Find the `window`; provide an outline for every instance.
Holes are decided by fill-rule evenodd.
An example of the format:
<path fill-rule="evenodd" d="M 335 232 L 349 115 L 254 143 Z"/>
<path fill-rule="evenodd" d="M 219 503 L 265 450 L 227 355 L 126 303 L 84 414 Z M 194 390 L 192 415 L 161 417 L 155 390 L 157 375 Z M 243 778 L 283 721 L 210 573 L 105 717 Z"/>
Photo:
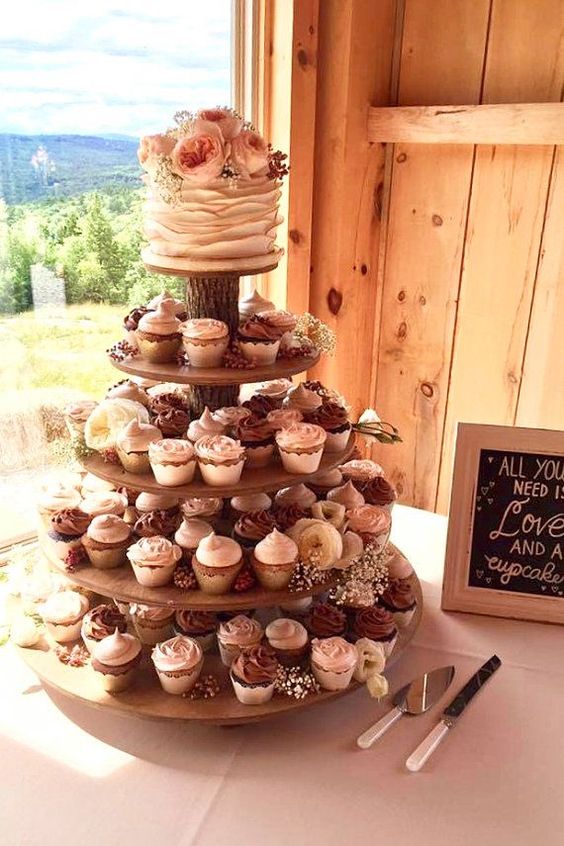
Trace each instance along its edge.
<path fill-rule="evenodd" d="M 232 83 L 231 58 L 232 0 L 208 0 L 201 4 L 172 1 L 161 7 L 139 0 L 101 0 L 94 4 L 73 3 L 69 0 L 21 0 L 4 16 L 0 38 L 0 385 L 3 399 L 0 409 L 0 542 L 33 529 L 35 492 L 44 471 L 64 460 L 67 441 L 61 409 L 72 399 L 87 396 L 98 398 L 121 377 L 108 362 L 104 350 L 119 339 L 123 314 L 163 289 L 163 279 L 147 272 L 140 260 L 142 198 L 136 154 L 139 135 L 159 131 L 171 124 L 176 109 L 230 104 Z M 174 291 L 178 280 L 166 278 L 166 287 Z"/>

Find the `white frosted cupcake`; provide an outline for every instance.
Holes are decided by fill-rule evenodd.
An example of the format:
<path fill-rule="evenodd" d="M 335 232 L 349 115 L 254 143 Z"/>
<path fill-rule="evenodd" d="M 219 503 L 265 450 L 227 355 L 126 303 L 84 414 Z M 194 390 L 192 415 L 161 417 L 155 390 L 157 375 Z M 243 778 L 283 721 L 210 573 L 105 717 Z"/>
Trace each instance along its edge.
<path fill-rule="evenodd" d="M 144 513 L 157 510 L 171 511 L 178 508 L 179 498 L 173 494 L 163 493 L 141 492 L 135 500 L 135 507 L 139 513 Z"/>
<path fill-rule="evenodd" d="M 132 567 L 137 580 L 142 586 L 155 587 L 166 585 L 171 581 L 176 564 L 183 554 L 180 547 L 163 537 L 155 536 L 141 538 L 137 543 L 130 546 L 126 553 Z"/>
<path fill-rule="evenodd" d="M 63 414 L 68 431 L 72 437 L 83 437 L 86 422 L 90 414 L 98 404 L 96 401 L 88 400 L 84 400 L 70 403 L 64 407 Z"/>
<path fill-rule="evenodd" d="M 150 469 L 148 449 L 151 442 L 162 438 L 161 432 L 157 427 L 147 423 L 141 423 L 136 420 L 131 420 L 124 428 L 116 438 L 116 450 L 121 463 L 125 470 L 132 473 L 147 473 Z"/>
<path fill-rule="evenodd" d="M 347 529 L 361 536 L 366 546 L 371 545 L 377 553 L 381 552 L 387 544 L 391 529 L 391 516 L 388 510 L 379 506 L 364 505 L 347 511 Z"/>
<path fill-rule="evenodd" d="M 203 652 L 199 644 L 193 639 L 183 635 L 177 635 L 172 638 L 156 645 L 152 652 L 152 660 L 163 690 L 169 694 L 182 695 L 192 690 L 200 674 L 203 664 Z"/>
<path fill-rule="evenodd" d="M 261 585 L 268 590 L 282 590 L 287 587 L 297 563 L 298 553 L 297 544 L 288 536 L 275 529 L 255 546 L 251 556 L 252 567 Z"/>
<path fill-rule="evenodd" d="M 117 399 L 115 398 L 128 399 L 137 402 L 145 406 L 149 406 L 149 398 L 145 390 L 138 384 L 132 380 L 127 379 L 110 388 L 106 394 L 106 399 Z"/>
<path fill-rule="evenodd" d="M 183 301 L 176 299 L 172 293 L 166 289 L 148 302 L 146 308 L 150 310 L 156 310 L 163 301 L 167 300 L 172 301 L 175 315 L 181 320 L 186 313 L 186 305 Z"/>
<path fill-rule="evenodd" d="M 167 639 L 172 636 L 173 630 L 172 628 L 175 614 L 174 610 L 167 607 L 156 606 L 140 604 L 130 604 L 129 611 L 133 625 L 138 636 L 142 643 L 146 645 L 154 645 Z"/>
<path fill-rule="evenodd" d="M 273 302 L 264 298 L 254 289 L 251 293 L 245 297 L 241 298 L 238 303 L 240 322 L 243 322 L 254 315 L 264 311 L 275 309 L 275 306 Z"/>
<path fill-rule="evenodd" d="M 260 645 L 242 653 L 233 661 L 230 671 L 230 677 L 237 698 L 242 704 L 251 705 L 263 704 L 269 701 L 273 696 L 278 668 L 278 662 L 273 650 L 269 647 Z"/>
<path fill-rule="evenodd" d="M 294 505 L 304 510 L 308 511 L 318 499 L 311 489 L 302 483 L 299 483 L 294 485 L 283 488 L 278 491 L 275 496 L 275 507 L 280 508 Z"/>
<path fill-rule="evenodd" d="M 153 363 L 161 363 L 174 362 L 181 345 L 182 337 L 180 330 L 181 324 L 175 314 L 175 301 L 164 299 L 157 307 L 155 311 L 150 311 L 141 317 L 135 335 L 138 348 L 145 359 Z"/>
<path fill-rule="evenodd" d="M 271 429 L 275 432 L 281 429 L 285 429 L 303 420 L 303 414 L 299 409 L 291 408 L 280 408 L 268 412 L 266 419 Z"/>
<path fill-rule="evenodd" d="M 309 639 L 307 630 L 303 624 L 293 619 L 287 618 L 277 618 L 267 625 L 265 633 L 268 643 L 274 650 L 278 661 L 285 666 L 296 666 L 305 660 L 309 651 Z"/>
<path fill-rule="evenodd" d="M 156 480 L 160 485 L 172 487 L 190 483 L 194 477 L 196 462 L 193 446 L 186 440 L 169 438 L 153 441 L 149 446 L 149 461 Z"/>
<path fill-rule="evenodd" d="M 288 473 L 301 474 L 313 473 L 319 468 L 327 433 L 321 427 L 314 424 L 297 423 L 276 433 L 276 441 L 284 468 Z"/>
<path fill-rule="evenodd" d="M 116 491 L 101 491 L 92 493 L 83 500 L 80 507 L 82 511 L 93 518 L 102 515 L 113 515 L 122 517 L 128 504 L 127 496 Z"/>
<path fill-rule="evenodd" d="M 184 553 L 185 560 L 191 562 L 192 556 L 203 538 L 213 533 L 213 527 L 207 521 L 197 518 L 184 518 L 180 526 L 175 534 L 175 542 L 180 546 Z"/>
<path fill-rule="evenodd" d="M 136 670 L 141 660 L 141 645 L 138 639 L 128 633 L 120 633 L 117 629 L 114 633 L 100 641 L 94 646 L 91 661 L 91 667 L 100 679 L 105 690 L 110 693 L 116 693 L 127 689 L 133 681 L 135 677 Z"/>
<path fill-rule="evenodd" d="M 200 438 L 195 445 L 197 459 L 200 472 L 206 484 L 214 486 L 236 485 L 240 480 L 245 460 L 245 450 L 238 441 L 222 435 L 213 435 Z"/>
<path fill-rule="evenodd" d="M 201 539 L 192 560 L 193 570 L 201 590 L 205 593 L 213 595 L 220 595 L 229 592 L 243 564 L 243 556 L 241 547 L 237 542 L 230 538 L 219 536 L 213 533 Z"/>
<path fill-rule="evenodd" d="M 192 497 L 186 499 L 181 502 L 181 511 L 184 519 L 200 518 L 204 519 L 213 526 L 221 517 L 223 506 L 223 499 L 218 497 Z"/>
<path fill-rule="evenodd" d="M 269 510 L 272 505 L 272 499 L 265 493 L 256 493 L 254 494 L 245 494 L 237 496 L 231 498 L 230 505 L 233 514 L 237 519 L 244 514 L 257 511 Z"/>
<path fill-rule="evenodd" d="M 227 324 L 221 321 L 209 318 L 196 318 L 188 320 L 183 324 L 182 331 L 183 344 L 190 363 L 194 367 L 206 368 L 221 367 L 223 360 L 223 356 L 229 344 L 229 333 Z"/>
<path fill-rule="evenodd" d="M 82 480 L 80 490 L 81 495 L 84 499 L 94 492 L 107 491 L 112 491 L 116 490 L 116 486 L 112 482 L 100 478 L 91 473 L 87 473 Z"/>
<path fill-rule="evenodd" d="M 224 433 L 230 435 L 234 434 L 239 424 L 252 415 L 250 409 L 240 406 L 227 406 L 216 410 L 212 414 L 213 419 L 224 426 Z"/>
<path fill-rule="evenodd" d="M 83 595 L 71 590 L 63 590 L 51 595 L 39 609 L 41 615 L 49 635 L 58 643 L 65 643 L 76 640 L 80 637 L 82 620 L 89 608 L 88 599 Z"/>
<path fill-rule="evenodd" d="M 207 405 L 199 418 L 190 422 L 187 432 L 188 439 L 194 443 L 202 437 L 212 435 L 220 435 L 225 434 L 226 426 L 213 416 Z"/>
<path fill-rule="evenodd" d="M 218 645 L 222 661 L 225 666 L 230 667 L 234 659 L 244 650 L 248 650 L 260 644 L 264 635 L 264 631 L 258 620 L 239 614 L 227 621 L 220 624 L 217 634 Z"/>
<path fill-rule="evenodd" d="M 286 398 L 283 404 L 285 408 L 298 410 L 303 414 L 311 414 L 322 406 L 322 398 L 315 392 L 306 388 L 301 383 L 297 386 L 289 390 Z"/>
<path fill-rule="evenodd" d="M 347 511 L 361 506 L 365 504 L 364 496 L 355 487 L 351 480 L 349 480 L 343 484 L 327 492 L 326 499 L 332 502 L 339 503 L 344 506 Z"/>
<path fill-rule="evenodd" d="M 110 569 L 118 567 L 125 563 L 127 550 L 132 536 L 131 529 L 122 518 L 114 514 L 103 514 L 93 518 L 83 538 L 82 543 L 90 562 L 92 566 L 98 569 Z"/>
<path fill-rule="evenodd" d="M 335 691 L 346 689 L 350 683 L 357 663 L 357 652 L 353 644 L 349 643 L 340 636 L 321 639 L 314 638 L 311 645 L 311 668 L 319 684 L 326 690 Z"/>

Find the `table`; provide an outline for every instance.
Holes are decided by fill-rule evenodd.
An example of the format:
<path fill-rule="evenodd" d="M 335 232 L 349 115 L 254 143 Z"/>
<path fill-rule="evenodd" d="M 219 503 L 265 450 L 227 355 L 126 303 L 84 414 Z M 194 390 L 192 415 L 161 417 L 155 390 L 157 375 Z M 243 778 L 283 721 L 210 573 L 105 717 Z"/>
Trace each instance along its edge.
<path fill-rule="evenodd" d="M 446 528 L 444 517 L 396 505 L 392 539 L 413 562 L 423 585 L 425 608 L 422 623 L 410 648 L 389 674 L 393 690 L 426 669 L 453 662 L 457 669 L 456 688 L 494 651 L 501 655 L 503 666 L 421 772 L 413 775 L 405 769 L 404 760 L 437 720 L 440 706 L 417 718 L 405 718 L 369 752 L 356 749 L 354 738 L 385 711 L 388 703 L 374 703 L 364 689 L 325 706 L 274 721 L 229 729 L 153 722 L 96 711 L 43 688 L 7 645 L 1 648 L 0 757 L 3 775 L 0 791 L 0 842 L 6 846 L 99 846 L 103 844 L 189 846 L 306 846 L 362 846 L 366 845 L 479 846 L 560 846 L 564 841 L 562 712 L 564 700 L 563 628 L 439 611 Z"/>

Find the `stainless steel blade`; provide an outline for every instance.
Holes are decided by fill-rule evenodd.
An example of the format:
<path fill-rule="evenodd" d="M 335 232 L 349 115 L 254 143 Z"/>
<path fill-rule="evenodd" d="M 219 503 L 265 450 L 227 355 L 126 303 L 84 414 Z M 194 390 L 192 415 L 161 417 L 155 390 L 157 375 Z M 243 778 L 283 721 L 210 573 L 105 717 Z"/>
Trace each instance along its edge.
<path fill-rule="evenodd" d="M 407 684 L 396 693 L 393 700 L 395 706 L 399 708 L 405 713 L 416 715 L 422 714 L 434 705 L 440 699 L 451 683 L 455 673 L 454 666 L 448 665 L 429 672 Z"/>

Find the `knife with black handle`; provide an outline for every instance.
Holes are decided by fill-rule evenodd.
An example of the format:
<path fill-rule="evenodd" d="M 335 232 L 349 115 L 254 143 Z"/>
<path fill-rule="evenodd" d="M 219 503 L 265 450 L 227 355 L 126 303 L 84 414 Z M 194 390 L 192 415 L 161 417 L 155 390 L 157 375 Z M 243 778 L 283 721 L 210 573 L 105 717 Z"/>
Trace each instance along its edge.
<path fill-rule="evenodd" d="M 471 700 L 501 665 L 501 661 L 497 655 L 493 655 L 469 680 L 443 712 L 441 720 L 427 736 L 406 761 L 406 768 L 413 772 L 420 770 L 428 759 L 455 724 Z"/>

